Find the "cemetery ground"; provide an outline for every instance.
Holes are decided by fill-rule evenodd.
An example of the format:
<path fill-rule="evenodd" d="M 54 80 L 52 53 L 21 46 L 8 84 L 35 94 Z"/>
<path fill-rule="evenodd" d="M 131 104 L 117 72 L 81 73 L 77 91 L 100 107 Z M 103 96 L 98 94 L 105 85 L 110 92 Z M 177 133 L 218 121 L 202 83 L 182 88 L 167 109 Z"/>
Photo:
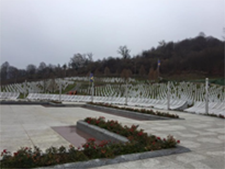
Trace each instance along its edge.
<path fill-rule="evenodd" d="M 87 109 L 80 107 L 46 107 L 39 105 L 0 105 L 1 125 L 0 132 L 1 138 L 0 151 L 6 149 L 12 152 L 16 151 L 21 147 L 30 147 L 37 146 L 43 151 L 52 146 L 60 147 L 61 146 L 69 147 L 70 143 L 59 134 L 54 131 L 52 127 L 65 126 L 72 126 L 76 125 L 77 121 L 84 119 L 87 117 L 97 117 L 104 116 L 108 120 L 116 120 L 125 125 L 129 126 L 133 125 L 139 125 L 139 128 L 150 134 L 165 138 L 169 135 L 175 136 L 175 139 L 180 140 L 180 146 L 182 146 L 190 149 L 190 152 L 184 153 L 145 159 L 97 167 L 98 169 L 119 168 L 125 169 L 130 168 L 158 168 L 156 169 L 167 168 L 179 169 L 186 168 L 194 168 L 199 169 L 203 168 L 210 169 L 221 169 L 225 168 L 225 123 L 224 119 L 181 112 L 179 111 L 174 111 L 160 110 L 160 111 L 178 115 L 185 120 L 170 119 L 172 120 L 141 120 L 141 121 Z"/>

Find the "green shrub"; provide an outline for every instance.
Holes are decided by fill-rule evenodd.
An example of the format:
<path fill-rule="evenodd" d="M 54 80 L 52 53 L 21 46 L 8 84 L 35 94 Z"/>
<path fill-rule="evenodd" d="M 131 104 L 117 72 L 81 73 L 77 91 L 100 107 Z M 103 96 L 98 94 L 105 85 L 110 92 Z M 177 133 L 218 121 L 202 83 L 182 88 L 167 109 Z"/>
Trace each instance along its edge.
<path fill-rule="evenodd" d="M 115 143 L 110 141 L 104 140 L 97 144 L 94 138 L 89 138 L 85 144 L 81 147 L 75 148 L 71 145 L 68 149 L 66 147 L 62 146 L 58 148 L 54 147 L 50 147 L 43 153 L 38 147 L 34 147 L 34 149 L 26 147 L 23 147 L 16 152 L 12 154 L 5 149 L 1 154 L 2 158 L 1 163 L 1 168 L 27 168 L 53 165 L 66 163 L 73 162 L 83 161 L 91 159 L 102 158 L 112 158 L 119 155 L 126 154 L 157 150 L 175 147 L 181 141 L 173 139 L 173 136 L 168 135 L 167 139 L 162 139 L 153 135 L 149 135 L 142 130 L 143 129 L 138 130 L 138 125 L 133 125 L 130 127 L 122 125 L 116 121 L 111 120 L 105 121 L 104 117 L 95 118 L 88 117 L 84 121 L 92 125 L 95 125 L 99 127 L 104 128 L 112 132 L 119 134 L 128 138 L 129 142 L 123 143 Z"/>

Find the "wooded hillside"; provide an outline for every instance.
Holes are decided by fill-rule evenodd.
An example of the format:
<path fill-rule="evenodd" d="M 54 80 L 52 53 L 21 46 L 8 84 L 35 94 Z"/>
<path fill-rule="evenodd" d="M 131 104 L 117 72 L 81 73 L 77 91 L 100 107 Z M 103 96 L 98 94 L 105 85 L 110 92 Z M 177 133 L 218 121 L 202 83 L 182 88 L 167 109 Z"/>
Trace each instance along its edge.
<path fill-rule="evenodd" d="M 129 52 L 131 51 L 125 46 L 120 46 L 118 52 L 123 57 L 121 58 L 111 56 L 103 59 L 104 60 L 93 61 L 92 57 L 93 57 L 92 53 L 84 54 L 75 54 L 68 63 L 61 66 L 59 64 L 56 66 L 51 64 L 47 66 L 43 61 L 38 68 L 32 64 L 28 65 L 26 70 L 20 70 L 6 62 L 1 67 L 1 84 L 19 82 L 26 80 L 39 80 L 45 78 L 60 78 L 68 76 L 88 76 L 92 71 L 95 76 L 121 76 L 124 72 L 128 72 L 129 76 L 141 77 L 149 79 L 155 79 L 159 76 L 157 75 L 158 59 L 160 62 L 160 77 L 167 77 L 181 75 L 194 74 L 214 77 L 224 77 L 224 41 L 221 41 L 213 37 L 206 37 L 202 35 L 196 36 L 198 37 L 183 40 L 178 42 L 169 42 L 161 41 L 156 48 L 153 47 L 147 50 L 145 50 L 136 56 L 130 57 Z"/>

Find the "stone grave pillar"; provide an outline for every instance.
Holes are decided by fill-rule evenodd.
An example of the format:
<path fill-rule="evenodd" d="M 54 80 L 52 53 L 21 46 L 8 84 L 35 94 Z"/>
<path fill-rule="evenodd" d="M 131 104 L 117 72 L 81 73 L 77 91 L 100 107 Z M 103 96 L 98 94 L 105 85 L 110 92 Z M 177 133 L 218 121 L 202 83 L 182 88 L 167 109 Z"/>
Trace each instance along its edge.
<path fill-rule="evenodd" d="M 128 99 L 128 89 L 126 88 L 128 88 L 127 84 L 127 80 L 126 79 L 126 83 L 125 94 L 125 105 L 127 105 Z"/>
<path fill-rule="evenodd" d="M 24 95 L 24 99 L 26 97 L 27 89 L 27 80 L 25 80 L 24 87 L 24 94 L 23 92 Z"/>
<path fill-rule="evenodd" d="M 171 96 L 170 87 L 170 82 L 168 82 L 167 87 L 168 91 L 167 89 L 167 110 L 171 109 L 170 108 L 170 94 Z"/>
<path fill-rule="evenodd" d="M 92 82 L 91 93 L 91 102 L 93 102 L 94 90 L 94 82 Z"/>
<path fill-rule="evenodd" d="M 208 99 L 209 101 L 208 96 L 208 86 L 209 88 L 208 78 L 206 78 L 205 89 L 205 113 L 208 114 L 209 113 L 208 110 L 209 109 L 208 104 Z"/>
<path fill-rule="evenodd" d="M 61 103 L 61 99 L 62 87 L 61 81 L 59 81 L 59 100 Z"/>

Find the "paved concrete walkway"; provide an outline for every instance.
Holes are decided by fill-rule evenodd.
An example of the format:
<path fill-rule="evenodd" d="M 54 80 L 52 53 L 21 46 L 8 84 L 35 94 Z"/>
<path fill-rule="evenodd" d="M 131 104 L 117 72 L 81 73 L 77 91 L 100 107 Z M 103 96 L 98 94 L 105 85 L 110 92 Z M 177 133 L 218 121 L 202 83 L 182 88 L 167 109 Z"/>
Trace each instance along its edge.
<path fill-rule="evenodd" d="M 52 146 L 68 146 L 71 144 L 63 138 L 52 129 L 53 126 L 62 126 L 75 125 L 77 121 L 86 117 L 96 117 L 103 116 L 107 119 L 113 119 L 118 121 L 125 125 L 140 124 L 139 128 L 143 128 L 146 132 L 165 138 L 168 134 L 175 136 L 175 138 L 181 140 L 181 145 L 191 149 L 191 152 L 187 153 L 154 158 L 123 163 L 98 167 L 98 169 L 129 169 L 149 168 L 160 169 L 179 169 L 186 168 L 190 169 L 194 168 L 199 169 L 225 169 L 225 120 L 217 118 L 180 112 L 170 112 L 177 114 L 186 120 L 171 120 L 149 121 L 139 121 L 117 116 L 77 107 L 61 107 L 57 108 L 49 107 L 45 107 L 37 105 L 0 105 L 0 117 L 1 121 L 0 136 L 0 152 L 4 149 L 15 151 L 22 147 L 32 147 L 35 145 L 39 147 L 43 150 Z"/>

